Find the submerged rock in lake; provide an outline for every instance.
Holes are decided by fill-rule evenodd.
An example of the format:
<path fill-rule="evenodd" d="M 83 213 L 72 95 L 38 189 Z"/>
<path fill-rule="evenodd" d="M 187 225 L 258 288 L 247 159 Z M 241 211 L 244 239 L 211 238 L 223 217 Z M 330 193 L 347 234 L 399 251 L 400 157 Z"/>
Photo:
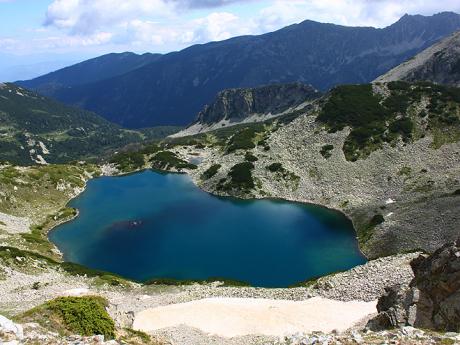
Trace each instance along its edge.
<path fill-rule="evenodd" d="M 111 225 L 109 229 L 112 230 L 118 230 L 133 229 L 138 228 L 143 225 L 143 221 L 141 220 L 126 220 L 124 221 L 116 222 Z"/>

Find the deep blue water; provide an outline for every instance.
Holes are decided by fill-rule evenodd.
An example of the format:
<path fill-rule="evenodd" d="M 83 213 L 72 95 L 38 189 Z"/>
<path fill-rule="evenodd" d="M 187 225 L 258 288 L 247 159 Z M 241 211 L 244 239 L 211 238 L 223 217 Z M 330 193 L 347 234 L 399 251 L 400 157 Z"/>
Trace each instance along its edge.
<path fill-rule="evenodd" d="M 141 281 L 157 278 L 189 279 L 198 280 L 217 277 L 244 281 L 256 286 L 273 287 L 283 287 L 311 278 L 346 269 L 365 262 L 365 258 L 359 252 L 352 225 L 343 215 L 317 206 L 269 200 L 246 201 L 215 197 L 202 191 L 193 184 L 187 175 L 167 174 L 147 171 L 123 177 L 103 177 L 89 181 L 86 191 L 68 205 L 79 209 L 80 213 L 76 219 L 60 226 L 50 233 L 50 238 L 64 254 L 66 260 Z"/>

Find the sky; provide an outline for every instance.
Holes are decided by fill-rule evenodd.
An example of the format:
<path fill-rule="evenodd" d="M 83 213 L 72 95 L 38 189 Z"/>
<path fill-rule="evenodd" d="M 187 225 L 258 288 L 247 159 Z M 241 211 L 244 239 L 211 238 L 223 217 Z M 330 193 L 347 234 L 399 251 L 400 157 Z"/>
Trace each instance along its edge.
<path fill-rule="evenodd" d="M 125 51 L 163 53 L 182 49 L 190 45 L 229 38 L 240 35 L 266 33 L 307 19 L 349 26 L 365 26 L 384 27 L 390 25 L 406 13 L 429 15 L 444 11 L 460 12 L 460 0 L 0 0 L 0 79 L 19 77 L 20 73 L 39 74 L 45 70 L 55 68 L 107 53 Z"/>

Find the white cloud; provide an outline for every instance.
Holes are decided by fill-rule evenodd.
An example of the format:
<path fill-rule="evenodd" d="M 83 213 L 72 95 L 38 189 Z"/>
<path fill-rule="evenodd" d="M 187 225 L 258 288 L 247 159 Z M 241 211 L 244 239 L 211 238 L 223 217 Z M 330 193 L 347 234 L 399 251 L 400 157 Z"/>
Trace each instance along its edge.
<path fill-rule="evenodd" d="M 152 21 L 133 20 L 123 24 L 123 34 L 118 36 L 115 40 L 119 43 L 130 43 L 136 46 L 148 45 L 153 46 L 185 46 L 197 43 L 222 40 L 238 35 L 249 34 L 255 29 L 253 22 L 245 22 L 240 18 L 232 13 L 224 12 L 214 12 L 205 17 L 183 22 L 175 25 L 168 26 L 158 22 Z"/>
<path fill-rule="evenodd" d="M 447 10 L 460 12 L 460 0 L 263 0 L 101 0 L 53 0 L 46 11 L 45 30 L 36 30 L 36 35 L 41 36 L 31 40 L 31 45 L 43 50 L 54 48 L 58 49 L 99 46 L 106 51 L 134 50 L 139 51 L 162 52 L 180 49 L 192 44 L 225 39 L 242 34 L 258 34 L 278 29 L 282 27 L 308 19 L 323 22 L 354 26 L 370 26 L 383 27 L 393 23 L 406 13 L 428 15 Z M 17 46 L 21 46 L 18 42 L 0 41 L 0 48 Z M 255 3 L 260 2 L 266 6 L 259 5 L 253 13 L 248 13 L 255 8 L 248 2 Z M 240 2 L 239 8 L 229 6 L 224 9 L 215 8 Z M 241 4 L 248 4 L 247 13 Z"/>
<path fill-rule="evenodd" d="M 189 34 L 191 38 L 189 42 L 200 42 L 224 40 L 234 36 L 248 34 L 254 29 L 256 29 L 251 21 L 244 21 L 239 17 L 231 13 L 223 12 L 219 12 L 217 13 L 213 13 L 204 18 L 202 18 L 195 20 L 191 23 L 191 30 Z"/>
<path fill-rule="evenodd" d="M 279 0 L 275 0 L 271 5 L 264 9 L 259 17 L 259 22 L 261 27 L 266 30 L 272 29 L 308 19 L 323 22 L 352 26 L 368 26 L 383 27 L 392 24 L 405 14 L 420 14 L 431 15 L 438 12 L 445 11 L 451 11 L 460 12 L 460 1 L 456 0 L 342 0 L 291 0 L 287 1 Z"/>
<path fill-rule="evenodd" d="M 19 43 L 19 41 L 15 39 L 11 38 L 1 38 L 0 36 L 0 49 L 3 50 L 13 50 L 17 48 Z"/>
<path fill-rule="evenodd" d="M 257 2 L 262 0 L 166 0 L 167 2 L 175 4 L 177 7 L 186 8 L 212 8 L 224 6 L 239 2 L 246 3 L 252 1 Z"/>
<path fill-rule="evenodd" d="M 91 35 L 81 36 L 76 35 L 64 37 L 66 38 L 64 40 L 62 36 L 51 36 L 41 39 L 35 40 L 35 44 L 43 49 L 53 49 L 79 47 L 83 47 L 98 46 L 110 42 L 112 38 L 113 34 L 108 32 L 99 32 Z"/>
<path fill-rule="evenodd" d="M 172 14 L 172 7 L 162 0 L 139 0 L 135 1 L 115 0 L 54 0 L 49 6 L 46 15 L 45 25 L 68 30 L 73 34 L 92 34 L 104 28 L 116 26 L 120 23 L 130 21 L 146 15 L 159 15 L 164 17 Z"/>

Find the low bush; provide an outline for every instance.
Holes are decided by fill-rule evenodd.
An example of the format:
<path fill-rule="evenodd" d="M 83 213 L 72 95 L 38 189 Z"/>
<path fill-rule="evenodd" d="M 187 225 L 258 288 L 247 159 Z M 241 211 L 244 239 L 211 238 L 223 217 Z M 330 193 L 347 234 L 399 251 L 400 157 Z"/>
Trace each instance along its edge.
<path fill-rule="evenodd" d="M 282 172 L 284 169 L 281 163 L 274 163 L 266 167 L 270 172 Z"/>
<path fill-rule="evenodd" d="M 229 173 L 231 179 L 232 185 L 242 189 L 250 189 L 254 188 L 254 183 L 252 175 L 252 170 L 254 169 L 254 165 L 249 162 L 244 162 L 234 165 Z"/>
<path fill-rule="evenodd" d="M 376 227 L 377 225 L 382 224 L 385 220 L 383 216 L 379 214 L 377 214 L 372 217 L 369 223 L 369 227 L 372 228 Z"/>
<path fill-rule="evenodd" d="M 325 145 L 322 147 L 320 152 L 323 157 L 327 159 L 331 157 L 332 155 L 331 151 L 334 149 L 334 146 L 329 144 L 327 145 Z"/>
<path fill-rule="evenodd" d="M 384 102 L 383 104 L 387 109 L 393 113 L 398 113 L 405 114 L 410 103 L 410 98 L 407 94 L 403 93 L 392 93 Z"/>
<path fill-rule="evenodd" d="M 198 167 L 195 165 L 187 162 L 177 157 L 176 154 L 170 151 L 161 151 L 157 153 L 156 152 L 155 156 L 150 159 L 153 168 L 156 169 L 162 170 L 170 168 L 175 168 L 179 170 L 186 169 L 195 169 Z"/>
<path fill-rule="evenodd" d="M 254 138 L 255 140 L 256 130 L 253 128 L 246 128 L 233 135 L 230 139 L 228 143 L 227 152 L 229 153 L 233 152 L 237 150 L 247 150 L 255 148 Z"/>
<path fill-rule="evenodd" d="M 399 119 L 391 123 L 389 128 L 392 133 L 396 133 L 401 134 L 401 135 L 404 141 L 411 138 L 414 127 L 414 125 L 411 119 L 406 117 Z"/>
<path fill-rule="evenodd" d="M 255 186 L 252 174 L 252 170 L 255 168 L 253 163 L 249 162 L 243 162 L 233 166 L 228 174 L 229 179 L 224 178 L 220 180 L 217 186 L 217 190 L 228 191 L 226 192 L 236 189 L 242 191 L 247 192 L 255 187 Z"/>
<path fill-rule="evenodd" d="M 202 179 L 205 180 L 209 179 L 213 177 L 217 174 L 221 167 L 221 165 L 220 164 L 216 164 L 214 165 L 213 165 L 204 172 L 203 173 L 201 176 Z"/>
<path fill-rule="evenodd" d="M 83 336 L 102 335 L 107 339 L 113 339 L 115 336 L 115 324 L 106 311 L 107 301 L 101 297 L 93 296 L 87 296 L 83 297 L 60 297 L 50 301 L 27 312 L 20 316 L 20 320 L 28 322 L 33 320 L 54 331 L 58 331 L 63 334 L 78 334 Z"/>
<path fill-rule="evenodd" d="M 386 117 L 386 113 L 385 109 L 379 102 L 379 98 L 373 94 L 372 85 L 368 84 L 364 85 L 345 85 L 337 87 L 332 90 L 329 98 L 318 117 L 317 121 L 324 123 L 333 131 L 341 130 L 347 126 L 356 127 L 366 126 L 373 122 L 379 122 Z"/>
<path fill-rule="evenodd" d="M 126 172 L 132 171 L 140 169 L 145 165 L 144 156 L 141 152 L 126 152 L 122 153 L 119 153 L 113 156 L 109 163 L 115 164 L 121 171 Z"/>
<path fill-rule="evenodd" d="M 258 158 L 255 156 L 250 152 L 246 152 L 245 157 L 245 159 L 246 161 L 254 163 L 254 162 L 258 161 Z"/>

